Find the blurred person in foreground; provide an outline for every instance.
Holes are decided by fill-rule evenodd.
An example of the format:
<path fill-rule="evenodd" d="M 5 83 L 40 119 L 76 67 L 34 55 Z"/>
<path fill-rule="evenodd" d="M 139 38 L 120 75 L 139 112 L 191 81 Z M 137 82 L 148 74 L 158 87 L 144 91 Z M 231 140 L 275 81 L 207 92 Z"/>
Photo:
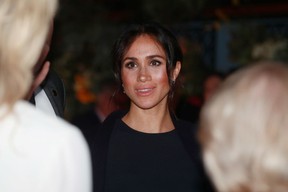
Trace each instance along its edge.
<path fill-rule="evenodd" d="M 264 61 L 240 70 L 228 77 L 220 87 L 213 97 L 206 103 L 201 114 L 200 131 L 200 138 L 203 148 L 205 165 L 218 191 L 223 192 L 288 192 L 288 139 L 287 141 L 288 130 L 288 68 L 283 64 L 270 61 Z"/>
<path fill-rule="evenodd" d="M 77 128 L 60 119 L 53 118 L 34 108 L 28 101 L 24 100 L 28 93 L 32 83 L 34 66 L 39 56 L 45 40 L 51 20 L 54 17 L 57 5 L 57 0 L 1 0 L 0 3 L 0 171 L 0 192 L 7 192 L 17 191 L 26 192 L 87 192 L 91 191 L 90 158 L 88 148 L 83 136 Z"/>

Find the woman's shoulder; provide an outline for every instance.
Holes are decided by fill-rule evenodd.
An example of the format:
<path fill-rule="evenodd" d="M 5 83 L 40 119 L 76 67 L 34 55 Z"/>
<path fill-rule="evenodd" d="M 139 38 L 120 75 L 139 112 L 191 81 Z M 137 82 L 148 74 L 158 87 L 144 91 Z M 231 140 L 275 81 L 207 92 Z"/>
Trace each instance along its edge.
<path fill-rule="evenodd" d="M 117 110 L 113 112 L 109 115 L 107 117 L 102 124 L 102 128 L 107 127 L 113 127 L 115 125 L 116 121 L 122 118 L 127 112 L 126 110 Z"/>
<path fill-rule="evenodd" d="M 126 110 L 115 110 L 117 111 L 113 111 L 112 113 L 108 115 L 104 122 L 104 123 L 108 121 L 111 121 L 122 118 L 127 112 Z"/>
<path fill-rule="evenodd" d="M 200 148 L 198 138 L 198 128 L 197 124 L 187 121 L 179 119 L 174 119 L 173 121 L 177 132 L 184 143 L 185 143 L 190 147 L 198 150 Z"/>
<path fill-rule="evenodd" d="M 193 131 L 193 132 L 197 130 L 198 126 L 198 124 L 197 123 L 193 123 L 186 120 L 179 119 L 178 117 L 174 116 L 172 116 L 172 119 L 176 127 L 176 129 L 186 130 Z"/>

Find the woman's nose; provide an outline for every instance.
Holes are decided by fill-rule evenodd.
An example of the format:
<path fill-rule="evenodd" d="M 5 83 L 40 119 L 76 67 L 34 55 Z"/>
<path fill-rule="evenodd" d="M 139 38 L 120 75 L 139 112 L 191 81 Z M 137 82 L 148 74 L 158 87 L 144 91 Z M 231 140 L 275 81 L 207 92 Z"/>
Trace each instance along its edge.
<path fill-rule="evenodd" d="M 151 80 L 151 77 L 148 70 L 144 67 L 140 69 L 138 75 L 138 79 L 137 80 L 141 82 L 145 82 Z"/>

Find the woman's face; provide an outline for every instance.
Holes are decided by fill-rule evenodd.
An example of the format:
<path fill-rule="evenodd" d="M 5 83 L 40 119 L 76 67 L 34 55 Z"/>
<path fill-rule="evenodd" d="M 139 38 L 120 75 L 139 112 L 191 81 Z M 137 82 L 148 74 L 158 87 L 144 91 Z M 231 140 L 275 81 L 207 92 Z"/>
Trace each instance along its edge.
<path fill-rule="evenodd" d="M 151 37 L 147 35 L 141 35 L 135 39 L 135 40 L 128 49 L 126 54 L 124 54 L 122 62 L 121 70 L 121 74 L 124 91 L 131 100 L 131 105 L 135 105 L 142 109 L 150 109 L 156 106 L 163 105 L 167 105 L 167 97 L 170 89 L 167 71 L 166 70 L 166 62 L 167 60 L 166 55 L 162 47 Z M 178 73 L 174 72 L 173 76 L 177 77 Z"/>

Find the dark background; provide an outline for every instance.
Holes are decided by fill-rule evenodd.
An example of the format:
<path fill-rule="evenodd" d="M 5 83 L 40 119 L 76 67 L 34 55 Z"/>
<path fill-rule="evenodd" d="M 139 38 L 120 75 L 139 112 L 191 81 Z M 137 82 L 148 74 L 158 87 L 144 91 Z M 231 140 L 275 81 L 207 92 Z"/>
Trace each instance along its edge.
<path fill-rule="evenodd" d="M 288 28 L 287 24 L 288 12 L 288 2 L 283 0 L 218 0 L 95 0 L 60 0 L 60 4 L 55 21 L 54 33 L 49 58 L 52 62 L 52 66 L 61 76 L 65 84 L 67 93 L 66 116 L 68 120 L 74 116 L 85 111 L 97 97 L 98 82 L 107 77 L 113 77 L 111 69 L 111 58 L 110 53 L 112 45 L 123 28 L 130 23 L 153 20 L 160 22 L 172 30 L 178 38 L 184 50 L 183 74 L 185 78 L 183 89 L 183 94 L 190 96 L 201 98 L 203 80 L 209 71 L 219 71 L 223 73 L 228 73 L 253 61 L 263 59 L 268 59 L 288 61 L 287 50 Z"/>

